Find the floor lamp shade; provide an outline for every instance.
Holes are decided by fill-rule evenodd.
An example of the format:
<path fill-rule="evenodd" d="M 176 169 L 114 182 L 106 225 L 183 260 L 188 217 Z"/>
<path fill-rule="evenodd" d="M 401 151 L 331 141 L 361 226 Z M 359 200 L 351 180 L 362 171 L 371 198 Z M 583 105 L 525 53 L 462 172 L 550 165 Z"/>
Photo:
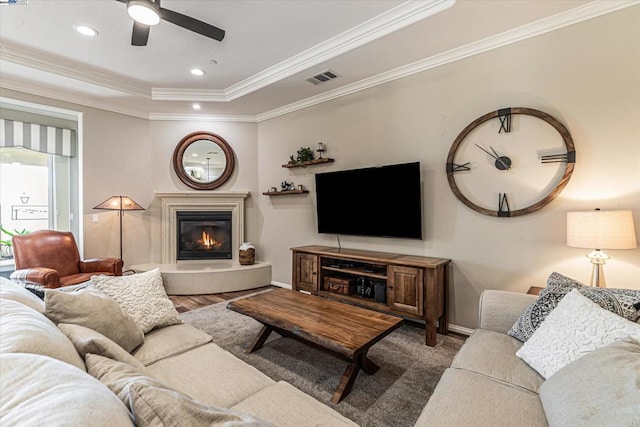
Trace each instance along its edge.
<path fill-rule="evenodd" d="M 593 211 L 573 212 L 567 212 L 567 245 L 573 247 L 595 249 L 588 256 L 594 265 L 591 280 L 592 286 L 605 287 L 604 274 L 602 268 L 608 257 L 601 249 L 636 249 L 637 244 L 632 212 L 628 210 L 614 211 L 602 211 L 598 209 Z"/>
<path fill-rule="evenodd" d="M 124 211 L 145 210 L 145 209 L 132 199 L 130 197 L 118 195 L 119 196 L 113 196 L 94 207 L 94 209 L 111 210 L 115 210 L 119 212 L 119 219 L 120 226 L 119 230 L 120 244 L 120 259 L 123 259 L 122 238 L 122 220 Z"/>

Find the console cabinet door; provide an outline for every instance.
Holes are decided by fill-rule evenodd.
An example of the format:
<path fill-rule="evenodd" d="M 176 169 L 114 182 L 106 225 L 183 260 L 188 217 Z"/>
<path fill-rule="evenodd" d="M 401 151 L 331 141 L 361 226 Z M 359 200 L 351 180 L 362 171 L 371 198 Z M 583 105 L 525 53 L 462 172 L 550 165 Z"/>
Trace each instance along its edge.
<path fill-rule="evenodd" d="M 409 267 L 389 265 L 387 273 L 388 277 L 387 282 L 387 299 L 389 307 L 395 311 L 407 313 L 419 316 L 423 316 L 424 312 L 424 274 L 423 269 Z"/>
<path fill-rule="evenodd" d="M 296 286 L 296 290 L 303 290 L 313 292 L 318 292 L 318 256 L 304 253 L 295 253 L 295 265 L 296 263 L 295 272 L 296 276 L 295 280 Z"/>

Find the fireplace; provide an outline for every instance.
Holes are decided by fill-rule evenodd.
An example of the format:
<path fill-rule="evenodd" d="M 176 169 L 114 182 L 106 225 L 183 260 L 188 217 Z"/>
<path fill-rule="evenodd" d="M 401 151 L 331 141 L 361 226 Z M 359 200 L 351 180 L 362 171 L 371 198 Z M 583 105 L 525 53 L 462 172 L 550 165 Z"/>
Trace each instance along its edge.
<path fill-rule="evenodd" d="M 177 232 L 176 245 L 177 260 L 211 260 L 232 259 L 232 211 L 176 211 Z"/>

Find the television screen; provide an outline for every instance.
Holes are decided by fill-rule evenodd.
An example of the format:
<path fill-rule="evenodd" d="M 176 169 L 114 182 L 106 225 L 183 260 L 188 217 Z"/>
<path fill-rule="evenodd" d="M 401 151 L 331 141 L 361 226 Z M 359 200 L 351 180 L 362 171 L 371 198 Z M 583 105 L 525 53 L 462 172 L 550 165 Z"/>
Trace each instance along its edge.
<path fill-rule="evenodd" d="M 325 233 L 384 237 L 389 237 L 422 239 L 422 211 L 420 169 L 420 162 L 409 163 L 315 174 L 316 186 L 318 233 Z"/>

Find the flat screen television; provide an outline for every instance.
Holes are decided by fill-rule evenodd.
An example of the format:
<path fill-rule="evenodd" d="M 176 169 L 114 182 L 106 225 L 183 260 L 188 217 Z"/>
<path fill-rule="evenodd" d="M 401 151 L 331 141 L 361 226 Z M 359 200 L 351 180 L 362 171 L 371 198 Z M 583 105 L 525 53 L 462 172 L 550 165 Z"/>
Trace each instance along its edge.
<path fill-rule="evenodd" d="M 322 233 L 401 238 L 422 239 L 422 196 L 419 162 L 408 163 L 315 174 L 316 187 L 318 232 Z"/>

